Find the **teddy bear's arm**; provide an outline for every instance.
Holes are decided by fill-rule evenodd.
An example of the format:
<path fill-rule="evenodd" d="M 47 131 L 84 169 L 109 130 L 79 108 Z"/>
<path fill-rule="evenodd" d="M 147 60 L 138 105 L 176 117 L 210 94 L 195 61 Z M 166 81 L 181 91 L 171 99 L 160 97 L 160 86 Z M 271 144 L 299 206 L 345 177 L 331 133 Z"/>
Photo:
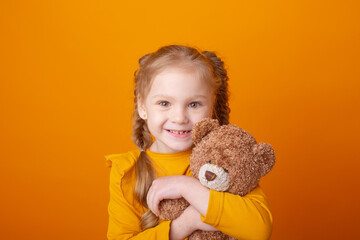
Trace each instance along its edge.
<path fill-rule="evenodd" d="M 272 231 L 272 217 L 266 197 L 259 185 L 253 191 L 243 197 L 226 192 L 218 192 L 210 189 L 210 195 L 208 209 L 205 216 L 201 216 L 202 221 L 215 227 L 221 231 L 229 235 L 238 239 L 269 239 Z"/>

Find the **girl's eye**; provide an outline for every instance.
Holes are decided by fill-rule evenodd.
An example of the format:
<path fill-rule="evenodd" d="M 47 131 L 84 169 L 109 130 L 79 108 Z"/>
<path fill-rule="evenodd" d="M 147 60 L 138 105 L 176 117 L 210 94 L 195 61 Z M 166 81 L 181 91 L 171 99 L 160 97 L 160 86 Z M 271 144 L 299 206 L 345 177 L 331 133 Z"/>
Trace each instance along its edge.
<path fill-rule="evenodd" d="M 195 108 L 199 107 L 199 103 L 197 102 L 193 102 L 189 104 L 190 109 L 191 108 Z"/>
<path fill-rule="evenodd" d="M 164 106 L 165 107 L 170 105 L 170 103 L 166 101 L 163 101 L 159 102 L 160 107 L 161 106 Z"/>

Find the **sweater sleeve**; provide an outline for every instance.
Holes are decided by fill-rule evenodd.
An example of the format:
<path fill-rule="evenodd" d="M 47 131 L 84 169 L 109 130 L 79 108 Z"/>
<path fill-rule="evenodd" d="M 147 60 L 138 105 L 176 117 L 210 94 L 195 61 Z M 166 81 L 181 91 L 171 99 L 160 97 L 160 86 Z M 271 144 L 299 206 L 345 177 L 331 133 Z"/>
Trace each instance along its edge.
<path fill-rule="evenodd" d="M 243 197 L 225 192 L 218 192 L 210 189 L 209 205 L 205 216 L 201 216 L 201 220 L 205 223 L 210 224 L 224 233 L 238 239 L 269 239 L 271 235 L 273 221 L 268 202 L 264 193 L 259 185 L 254 190 Z"/>
<path fill-rule="evenodd" d="M 121 189 L 124 173 L 113 161 L 110 173 L 110 198 L 108 208 L 109 218 L 109 222 L 107 236 L 108 240 L 143 239 L 169 239 L 170 223 L 172 221 L 164 221 L 155 227 L 141 232 L 140 222 L 142 211 L 139 210 L 139 205 L 129 202 L 128 198 L 124 197 L 129 193 Z"/>

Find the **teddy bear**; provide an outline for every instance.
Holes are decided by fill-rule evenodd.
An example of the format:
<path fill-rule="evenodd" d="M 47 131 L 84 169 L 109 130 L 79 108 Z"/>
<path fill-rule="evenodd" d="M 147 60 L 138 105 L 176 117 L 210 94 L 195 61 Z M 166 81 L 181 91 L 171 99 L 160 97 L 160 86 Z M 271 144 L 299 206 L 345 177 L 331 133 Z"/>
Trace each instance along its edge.
<path fill-rule="evenodd" d="M 270 144 L 264 143 L 257 143 L 253 136 L 244 130 L 234 125 L 220 125 L 217 119 L 206 118 L 196 123 L 192 131 L 192 140 L 194 144 L 190 158 L 190 169 L 194 178 L 196 178 L 205 186 L 216 191 L 224 191 L 242 196 L 246 195 L 256 188 L 259 182 L 261 177 L 265 176 L 272 168 L 275 162 L 275 154 Z M 172 220 L 177 218 L 190 205 L 184 198 L 179 199 L 168 199 L 160 201 L 160 218 L 164 220 Z M 202 239 L 219 240 L 228 240 L 233 238 L 219 231 L 215 232 L 209 232 L 197 230 L 189 236 L 189 240 L 198 240 Z"/>

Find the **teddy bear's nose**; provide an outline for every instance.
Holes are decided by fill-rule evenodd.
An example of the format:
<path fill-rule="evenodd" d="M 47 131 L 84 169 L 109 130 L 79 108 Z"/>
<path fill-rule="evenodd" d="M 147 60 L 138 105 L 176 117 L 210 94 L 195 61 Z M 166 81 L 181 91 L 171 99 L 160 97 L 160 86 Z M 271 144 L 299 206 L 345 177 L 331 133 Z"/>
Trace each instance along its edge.
<path fill-rule="evenodd" d="M 205 177 L 208 181 L 212 181 L 218 176 L 216 174 L 210 171 L 206 171 L 205 173 Z"/>

